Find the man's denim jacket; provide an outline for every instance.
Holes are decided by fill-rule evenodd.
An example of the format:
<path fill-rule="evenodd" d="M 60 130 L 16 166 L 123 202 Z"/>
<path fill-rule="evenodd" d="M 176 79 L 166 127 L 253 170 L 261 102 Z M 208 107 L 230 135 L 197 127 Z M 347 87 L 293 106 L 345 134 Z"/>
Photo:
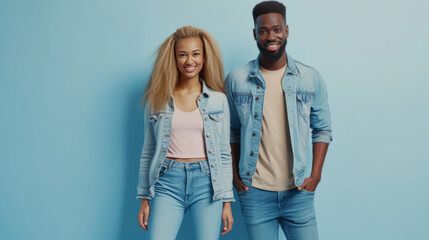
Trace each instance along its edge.
<path fill-rule="evenodd" d="M 228 102 L 225 94 L 213 90 L 207 87 L 204 81 L 201 81 L 203 86 L 202 93 L 199 97 L 197 103 L 203 119 L 205 144 L 210 170 L 212 186 L 214 191 L 213 200 L 217 200 L 221 199 L 225 202 L 234 201 L 232 186 L 232 164 L 229 139 L 230 133 L 230 122 Z M 139 179 L 137 189 L 137 199 L 142 198 L 151 199 L 155 196 L 154 185 L 159 177 L 159 173 L 164 160 L 165 160 L 170 141 L 171 123 L 174 110 L 173 98 L 163 110 L 155 113 L 150 112 L 146 104 L 144 128 L 145 136 L 140 162 Z"/>
<path fill-rule="evenodd" d="M 287 54 L 288 64 L 282 82 L 282 86 L 284 93 L 293 154 L 293 172 L 296 187 L 302 185 L 304 178 L 309 142 L 310 128 L 313 143 L 320 142 L 328 143 L 332 142 L 331 129 L 331 124 L 327 92 L 325 83 L 318 71 L 313 68 L 296 61 Z M 231 114 L 231 143 L 240 143 L 239 175 L 247 186 L 251 186 L 252 178 L 255 172 L 259 152 L 265 87 L 266 84 L 259 70 L 259 57 L 243 67 L 231 71 L 226 80 L 226 88 Z"/>

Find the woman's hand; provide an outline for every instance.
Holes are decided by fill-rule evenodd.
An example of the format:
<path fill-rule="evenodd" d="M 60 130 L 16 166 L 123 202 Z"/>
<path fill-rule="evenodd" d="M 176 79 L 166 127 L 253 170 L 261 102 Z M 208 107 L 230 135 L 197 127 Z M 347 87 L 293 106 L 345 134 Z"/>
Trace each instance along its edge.
<path fill-rule="evenodd" d="M 139 222 L 139 224 L 143 229 L 148 230 L 148 228 L 147 226 L 149 217 L 150 209 L 149 203 L 148 199 L 142 199 L 141 206 L 137 217 Z"/>
<path fill-rule="evenodd" d="M 231 231 L 233 224 L 234 220 L 232 214 L 231 207 L 231 203 L 229 202 L 224 202 L 224 204 L 222 214 L 222 220 L 224 228 L 223 229 L 221 233 L 221 235 L 224 235 Z"/>

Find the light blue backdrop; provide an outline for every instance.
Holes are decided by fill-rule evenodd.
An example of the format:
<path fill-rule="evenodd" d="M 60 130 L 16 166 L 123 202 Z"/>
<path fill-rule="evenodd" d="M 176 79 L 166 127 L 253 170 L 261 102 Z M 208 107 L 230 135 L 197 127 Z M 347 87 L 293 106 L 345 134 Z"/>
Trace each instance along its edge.
<path fill-rule="evenodd" d="M 143 138 L 143 116 L 139 104 L 158 45 L 177 28 L 189 24 L 205 29 L 214 35 L 221 46 L 226 73 L 256 57 L 258 51 L 253 40 L 251 11 L 256 1 L 190 1 L 140 1 L 86 0 L 62 1 L 0 0 L 0 239 L 124 240 L 146 239 L 136 220 L 139 203 L 135 198 L 138 162 Z M 290 29 L 287 50 L 295 58 L 318 69 L 327 81 L 333 118 L 334 140 L 327 157 L 322 181 L 316 193 L 316 204 L 321 240 L 402 239 L 429 239 L 427 228 L 429 171 L 428 142 L 428 80 L 429 4 L 426 0 L 396 1 L 309 0 L 287 2 L 287 18 Z M 233 206 L 236 221 L 233 231 L 222 239 L 247 239 L 238 203 Z M 178 239 L 188 239 L 190 229 L 185 220 Z"/>

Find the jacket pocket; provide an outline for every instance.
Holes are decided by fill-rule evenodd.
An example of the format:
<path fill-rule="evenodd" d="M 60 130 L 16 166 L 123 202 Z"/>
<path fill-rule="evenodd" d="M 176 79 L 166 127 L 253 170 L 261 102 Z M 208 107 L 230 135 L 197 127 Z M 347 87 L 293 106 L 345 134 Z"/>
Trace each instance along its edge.
<path fill-rule="evenodd" d="M 310 114 L 311 108 L 312 103 L 314 95 L 314 92 L 298 92 L 296 93 L 297 103 L 297 110 L 300 115 L 305 118 L 308 118 Z"/>
<path fill-rule="evenodd" d="M 209 113 L 209 116 L 212 128 L 217 132 L 217 133 L 219 137 L 222 131 L 223 123 L 222 121 L 224 117 L 224 112 L 222 111 L 217 111 L 219 112 L 215 112 Z"/>

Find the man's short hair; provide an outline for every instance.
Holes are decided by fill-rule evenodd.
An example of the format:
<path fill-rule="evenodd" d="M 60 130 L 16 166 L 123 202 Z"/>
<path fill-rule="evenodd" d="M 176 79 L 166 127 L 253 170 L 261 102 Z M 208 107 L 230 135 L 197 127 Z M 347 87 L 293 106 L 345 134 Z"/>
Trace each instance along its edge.
<path fill-rule="evenodd" d="M 256 21 L 257 17 L 264 14 L 273 13 L 278 13 L 282 15 L 285 22 L 286 24 L 286 7 L 281 3 L 277 1 L 265 1 L 258 3 L 253 9 L 252 15 L 253 14 L 254 23 L 256 23 Z"/>

